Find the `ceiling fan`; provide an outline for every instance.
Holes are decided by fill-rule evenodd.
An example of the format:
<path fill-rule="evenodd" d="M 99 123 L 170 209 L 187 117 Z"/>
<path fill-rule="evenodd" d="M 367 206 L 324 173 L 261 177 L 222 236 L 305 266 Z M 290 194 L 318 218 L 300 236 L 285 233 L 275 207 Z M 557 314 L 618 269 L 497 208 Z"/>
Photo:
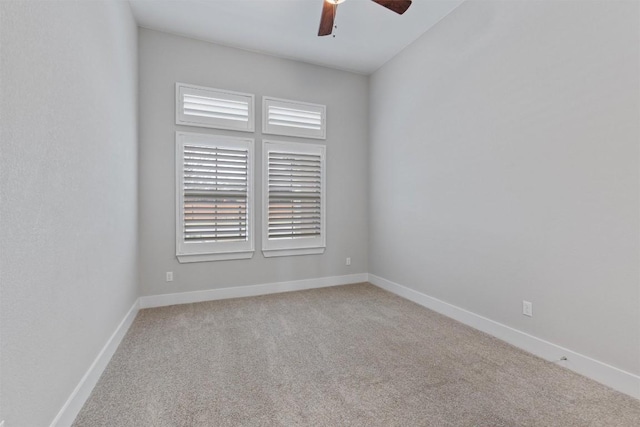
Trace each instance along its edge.
<path fill-rule="evenodd" d="M 323 7 L 321 15 L 321 19 L 319 29 L 318 36 L 323 36 L 330 35 L 334 28 L 334 22 L 338 4 L 343 2 L 346 0 L 323 0 Z M 374 2 L 388 9 L 401 15 L 409 8 L 412 2 L 411 0 L 371 0 Z"/>

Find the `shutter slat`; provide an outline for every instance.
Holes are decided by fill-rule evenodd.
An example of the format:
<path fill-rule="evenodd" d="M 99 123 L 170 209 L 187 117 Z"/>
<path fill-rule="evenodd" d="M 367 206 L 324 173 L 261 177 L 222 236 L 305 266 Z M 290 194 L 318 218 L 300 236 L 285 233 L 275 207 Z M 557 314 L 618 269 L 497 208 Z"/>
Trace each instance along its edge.
<path fill-rule="evenodd" d="M 185 233 L 190 234 L 199 234 L 206 233 L 210 234 L 223 233 L 230 233 L 241 234 L 242 231 L 246 231 L 246 226 L 236 226 L 228 225 L 224 226 L 220 225 L 217 225 L 213 227 L 197 227 L 185 226 Z"/>
<path fill-rule="evenodd" d="M 274 239 L 282 239 L 286 238 L 291 239 L 295 238 L 312 237 L 316 237 L 320 234 L 319 233 L 311 232 L 307 233 L 302 232 L 298 233 L 270 233 L 269 238 Z"/>
<path fill-rule="evenodd" d="M 227 160 L 219 159 L 216 161 L 212 161 L 211 159 L 203 157 L 185 157 L 184 166 L 201 166 L 225 168 L 245 168 L 247 163 L 246 160 L 237 159 Z"/>
<path fill-rule="evenodd" d="M 205 196 L 213 192 L 216 192 L 220 194 L 224 194 L 229 197 L 233 196 L 235 198 L 241 197 L 246 194 L 246 191 L 234 191 L 226 189 L 222 189 L 218 190 L 214 189 L 190 189 L 185 191 L 185 196 Z M 216 201 L 211 203 L 217 203 Z"/>
<path fill-rule="evenodd" d="M 306 183 L 312 184 L 316 184 L 320 185 L 321 181 L 320 177 L 316 178 L 311 178 L 305 177 L 301 178 L 285 177 L 269 177 L 269 184 L 274 183 L 272 184 L 277 185 L 280 183 L 293 183 L 303 185 Z"/>
<path fill-rule="evenodd" d="M 240 161 L 246 162 L 248 158 L 244 156 L 225 155 L 221 153 L 195 153 L 185 154 L 185 159 L 190 159 L 192 158 L 201 159 L 205 161 L 214 161 L 220 163 L 236 163 Z"/>
<path fill-rule="evenodd" d="M 229 179 L 247 180 L 247 173 L 246 169 L 241 169 L 221 170 L 215 171 L 208 169 L 197 170 L 191 169 L 187 170 L 185 168 L 183 174 L 185 178 L 196 178 L 200 177 L 207 178 L 211 178 L 215 179 L 219 176 L 224 176 Z"/>
<path fill-rule="evenodd" d="M 297 200 L 300 199 L 315 200 L 319 198 L 319 197 L 318 193 L 291 193 L 294 194 L 290 197 Z M 271 197 L 275 197 L 276 201 L 273 202 L 276 203 L 280 203 L 279 200 L 286 197 L 286 193 L 278 193 L 272 196 L 270 194 L 270 200 L 271 202 Z"/>
<path fill-rule="evenodd" d="M 230 168 L 245 167 L 247 163 L 246 159 L 233 159 L 225 160 L 221 159 L 213 160 L 212 158 L 203 156 L 185 156 L 184 166 L 197 166 L 204 165 L 215 168 L 219 167 L 224 168 Z"/>
<path fill-rule="evenodd" d="M 270 115 L 280 115 L 290 117 L 297 117 L 311 119 L 321 119 L 321 113 L 307 110 L 295 109 L 292 108 L 278 107 L 271 105 L 268 109 Z"/>
<path fill-rule="evenodd" d="M 243 220 L 235 220 L 229 219 L 225 220 L 214 218 L 210 221 L 196 220 L 189 221 L 188 226 L 191 227 L 201 226 L 203 227 L 220 224 L 234 225 L 241 226 L 246 225 L 246 222 Z"/>
<path fill-rule="evenodd" d="M 314 170 L 318 173 L 320 170 L 320 164 L 314 164 L 311 162 L 305 162 L 310 164 L 306 164 L 302 161 L 296 161 L 286 162 L 271 162 L 268 168 L 273 169 L 294 170 L 303 168 L 308 169 Z"/>
<path fill-rule="evenodd" d="M 187 102 L 196 103 L 202 105 L 214 106 L 218 106 L 240 110 L 246 109 L 247 103 L 242 101 L 235 101 L 227 99 L 218 98 L 212 97 L 207 97 L 189 94 L 184 94 L 184 101 Z"/>
<path fill-rule="evenodd" d="M 215 175 L 210 177 L 207 177 L 194 179 L 190 177 L 189 178 L 185 177 L 185 185 L 212 185 L 217 186 L 225 185 L 230 185 L 238 187 L 246 186 L 247 182 L 246 178 L 236 177 L 221 177 L 216 179 Z"/>
<path fill-rule="evenodd" d="M 197 214 L 199 215 L 192 215 L 185 219 L 185 224 L 194 221 L 194 222 L 205 221 L 215 221 L 219 218 L 221 218 L 221 216 L 217 215 L 203 215 Z M 247 212 L 243 212 L 244 215 Z"/>
<path fill-rule="evenodd" d="M 184 173 L 204 173 L 217 175 L 220 173 L 235 175 L 247 175 L 246 164 L 236 165 L 218 165 L 217 169 L 210 167 L 213 165 L 205 164 L 204 166 L 184 164 L 186 165 L 183 165 Z"/>
<path fill-rule="evenodd" d="M 190 214 L 210 214 L 218 212 L 222 212 L 231 214 L 235 212 L 238 214 L 242 213 L 242 211 L 246 210 L 246 205 L 242 204 L 232 205 L 231 204 L 225 205 L 219 205 L 203 207 L 197 207 L 193 208 L 189 207 L 185 208 L 185 215 Z"/>
<path fill-rule="evenodd" d="M 234 218 L 239 215 L 244 215 L 246 212 L 246 208 L 239 209 L 237 208 L 232 209 L 216 208 L 215 210 L 209 211 L 205 211 L 185 212 L 185 218 L 193 220 L 216 220 L 217 218 L 224 219 Z M 244 218 L 241 220 L 245 220 Z"/>
<path fill-rule="evenodd" d="M 319 129 L 321 125 L 322 121 L 320 115 L 312 117 L 303 117 L 299 115 L 289 114 L 284 114 L 276 112 L 269 112 L 269 121 L 271 124 L 275 124 L 278 122 L 282 122 L 292 126 L 295 123 L 304 124 L 310 127 Z"/>
<path fill-rule="evenodd" d="M 312 174 L 298 173 L 294 174 L 276 173 L 269 172 L 269 176 L 272 178 L 288 179 L 301 178 L 316 178 L 320 179 L 320 175 Z"/>
<path fill-rule="evenodd" d="M 209 234 L 201 234 L 190 236 L 185 236 L 185 240 L 189 242 L 200 242 L 204 243 L 214 241 L 218 242 L 229 241 L 243 241 L 247 238 L 240 234 L 234 235 L 224 235 L 216 233 L 214 234 Z"/>
<path fill-rule="evenodd" d="M 220 236 L 216 235 L 214 238 L 207 236 L 199 237 L 185 236 L 185 241 L 190 242 L 200 242 L 205 243 L 213 240 L 217 242 L 231 242 L 236 241 L 241 242 L 247 239 L 243 236 Z"/>
<path fill-rule="evenodd" d="M 305 208 L 299 208 L 286 210 L 284 209 L 276 209 L 270 210 L 268 216 L 271 218 L 279 217 L 283 219 L 290 217 L 294 215 L 308 216 L 312 215 L 315 216 L 320 214 L 320 208 L 318 205 L 317 207 Z"/>
<path fill-rule="evenodd" d="M 320 170 L 320 164 L 312 161 L 286 161 L 276 161 L 270 162 L 270 167 L 275 168 L 280 167 L 284 169 L 290 169 L 296 166 L 304 166 L 310 168 L 315 168 L 319 174 Z"/>
<path fill-rule="evenodd" d="M 208 112 L 200 111 L 185 109 L 184 111 L 185 115 L 215 119 L 229 120 L 233 121 L 246 122 L 246 118 L 225 114 L 212 113 Z"/>
<path fill-rule="evenodd" d="M 319 211 L 317 212 L 280 212 L 269 214 L 269 220 L 278 221 L 287 220 L 289 221 L 297 219 L 314 220 L 319 217 L 320 213 Z"/>
<path fill-rule="evenodd" d="M 313 130 L 321 130 L 321 126 L 309 125 L 297 123 L 289 121 L 277 120 L 271 120 L 270 119 L 269 124 L 273 125 L 284 126 L 292 128 L 306 129 Z"/>
<path fill-rule="evenodd" d="M 299 159 L 314 159 L 320 161 L 320 157 L 316 154 L 294 153 L 279 151 L 274 150 L 269 153 L 270 158 L 275 159 L 282 159 L 286 158 Z"/>
<path fill-rule="evenodd" d="M 227 116 L 236 116 L 242 119 L 248 118 L 248 110 L 245 105 L 238 107 L 221 104 L 212 105 L 199 102 L 195 102 L 192 100 L 187 100 L 185 96 L 184 108 L 185 112 L 194 111 L 199 112 L 216 113 Z"/>
<path fill-rule="evenodd" d="M 273 223 L 275 226 L 280 225 L 294 225 L 315 224 L 320 225 L 320 219 L 313 220 L 309 219 L 297 219 L 295 220 L 290 220 L 282 221 L 274 220 Z"/>

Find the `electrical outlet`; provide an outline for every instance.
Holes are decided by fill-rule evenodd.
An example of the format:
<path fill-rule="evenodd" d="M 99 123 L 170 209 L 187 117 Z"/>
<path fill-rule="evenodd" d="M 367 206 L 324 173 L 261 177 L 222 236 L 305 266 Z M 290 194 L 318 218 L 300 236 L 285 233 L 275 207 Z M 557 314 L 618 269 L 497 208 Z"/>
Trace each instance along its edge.
<path fill-rule="evenodd" d="M 168 282 L 172 282 L 173 280 L 173 272 L 167 272 L 166 275 L 166 281 Z"/>
<path fill-rule="evenodd" d="M 523 300 L 522 303 L 522 311 L 523 315 L 531 317 L 533 316 L 532 303 L 528 301 Z"/>
<path fill-rule="evenodd" d="M 346 265 L 349 266 L 351 265 L 351 259 L 352 258 L 348 257 L 346 259 Z"/>

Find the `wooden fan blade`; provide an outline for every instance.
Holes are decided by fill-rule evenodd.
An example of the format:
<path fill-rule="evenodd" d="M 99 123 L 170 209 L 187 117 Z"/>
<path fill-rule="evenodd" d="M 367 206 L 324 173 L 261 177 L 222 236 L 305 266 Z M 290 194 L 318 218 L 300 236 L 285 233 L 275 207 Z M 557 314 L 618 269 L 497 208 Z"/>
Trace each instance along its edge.
<path fill-rule="evenodd" d="M 318 36 L 325 36 L 331 34 L 334 26 L 334 22 L 335 10 L 337 6 L 328 2 L 323 0 L 323 7 L 321 15 L 321 19 L 319 29 Z"/>
<path fill-rule="evenodd" d="M 388 9 L 401 15 L 411 6 L 412 2 L 411 0 L 372 0 L 376 3 Z"/>

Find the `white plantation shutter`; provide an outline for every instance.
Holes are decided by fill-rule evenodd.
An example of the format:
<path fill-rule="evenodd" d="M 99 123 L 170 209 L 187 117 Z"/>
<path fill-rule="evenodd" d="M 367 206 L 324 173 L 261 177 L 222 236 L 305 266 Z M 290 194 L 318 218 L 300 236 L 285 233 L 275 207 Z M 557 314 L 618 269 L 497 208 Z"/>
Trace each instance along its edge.
<path fill-rule="evenodd" d="M 192 95 L 188 94 L 183 94 L 183 111 L 184 115 L 236 121 L 243 122 L 247 122 L 248 118 L 249 108 L 247 102 L 225 100 L 223 99 Z"/>
<path fill-rule="evenodd" d="M 325 170 L 325 147 L 321 145 L 265 141 L 263 150 L 264 162 L 264 206 L 263 249 L 265 256 L 286 255 L 301 253 L 320 253 L 324 250 L 325 242 L 324 194 Z"/>
<path fill-rule="evenodd" d="M 177 83 L 176 88 L 176 124 L 236 130 L 254 132 L 254 96 L 249 94 Z"/>
<path fill-rule="evenodd" d="M 269 97 L 263 97 L 263 133 L 321 139 L 325 139 L 326 135 L 326 106 L 322 105 L 280 99 Z"/>
<path fill-rule="evenodd" d="M 185 144 L 183 165 L 184 217 L 184 241 L 216 242 L 221 241 L 246 241 L 248 236 L 247 231 L 248 194 L 247 175 L 248 149 L 234 149 Z"/>
<path fill-rule="evenodd" d="M 201 134 L 179 133 L 177 135 L 177 158 L 178 222 L 177 227 L 178 257 L 186 258 L 180 262 L 189 262 L 189 255 L 235 253 L 253 251 L 253 244 L 251 232 L 252 204 L 252 140 Z M 218 259 L 231 259 L 232 256 L 226 256 Z M 194 260 L 202 260 L 200 256 Z"/>
<path fill-rule="evenodd" d="M 302 154 L 272 151 L 268 153 L 268 172 L 269 176 L 268 189 L 268 239 L 287 239 L 313 237 L 319 236 L 321 231 L 321 156 L 312 154 Z"/>
<path fill-rule="evenodd" d="M 312 111 L 289 108 L 279 107 L 271 105 L 268 109 L 268 114 L 267 121 L 268 125 L 273 125 L 320 131 L 322 128 L 322 114 L 318 111 Z"/>

